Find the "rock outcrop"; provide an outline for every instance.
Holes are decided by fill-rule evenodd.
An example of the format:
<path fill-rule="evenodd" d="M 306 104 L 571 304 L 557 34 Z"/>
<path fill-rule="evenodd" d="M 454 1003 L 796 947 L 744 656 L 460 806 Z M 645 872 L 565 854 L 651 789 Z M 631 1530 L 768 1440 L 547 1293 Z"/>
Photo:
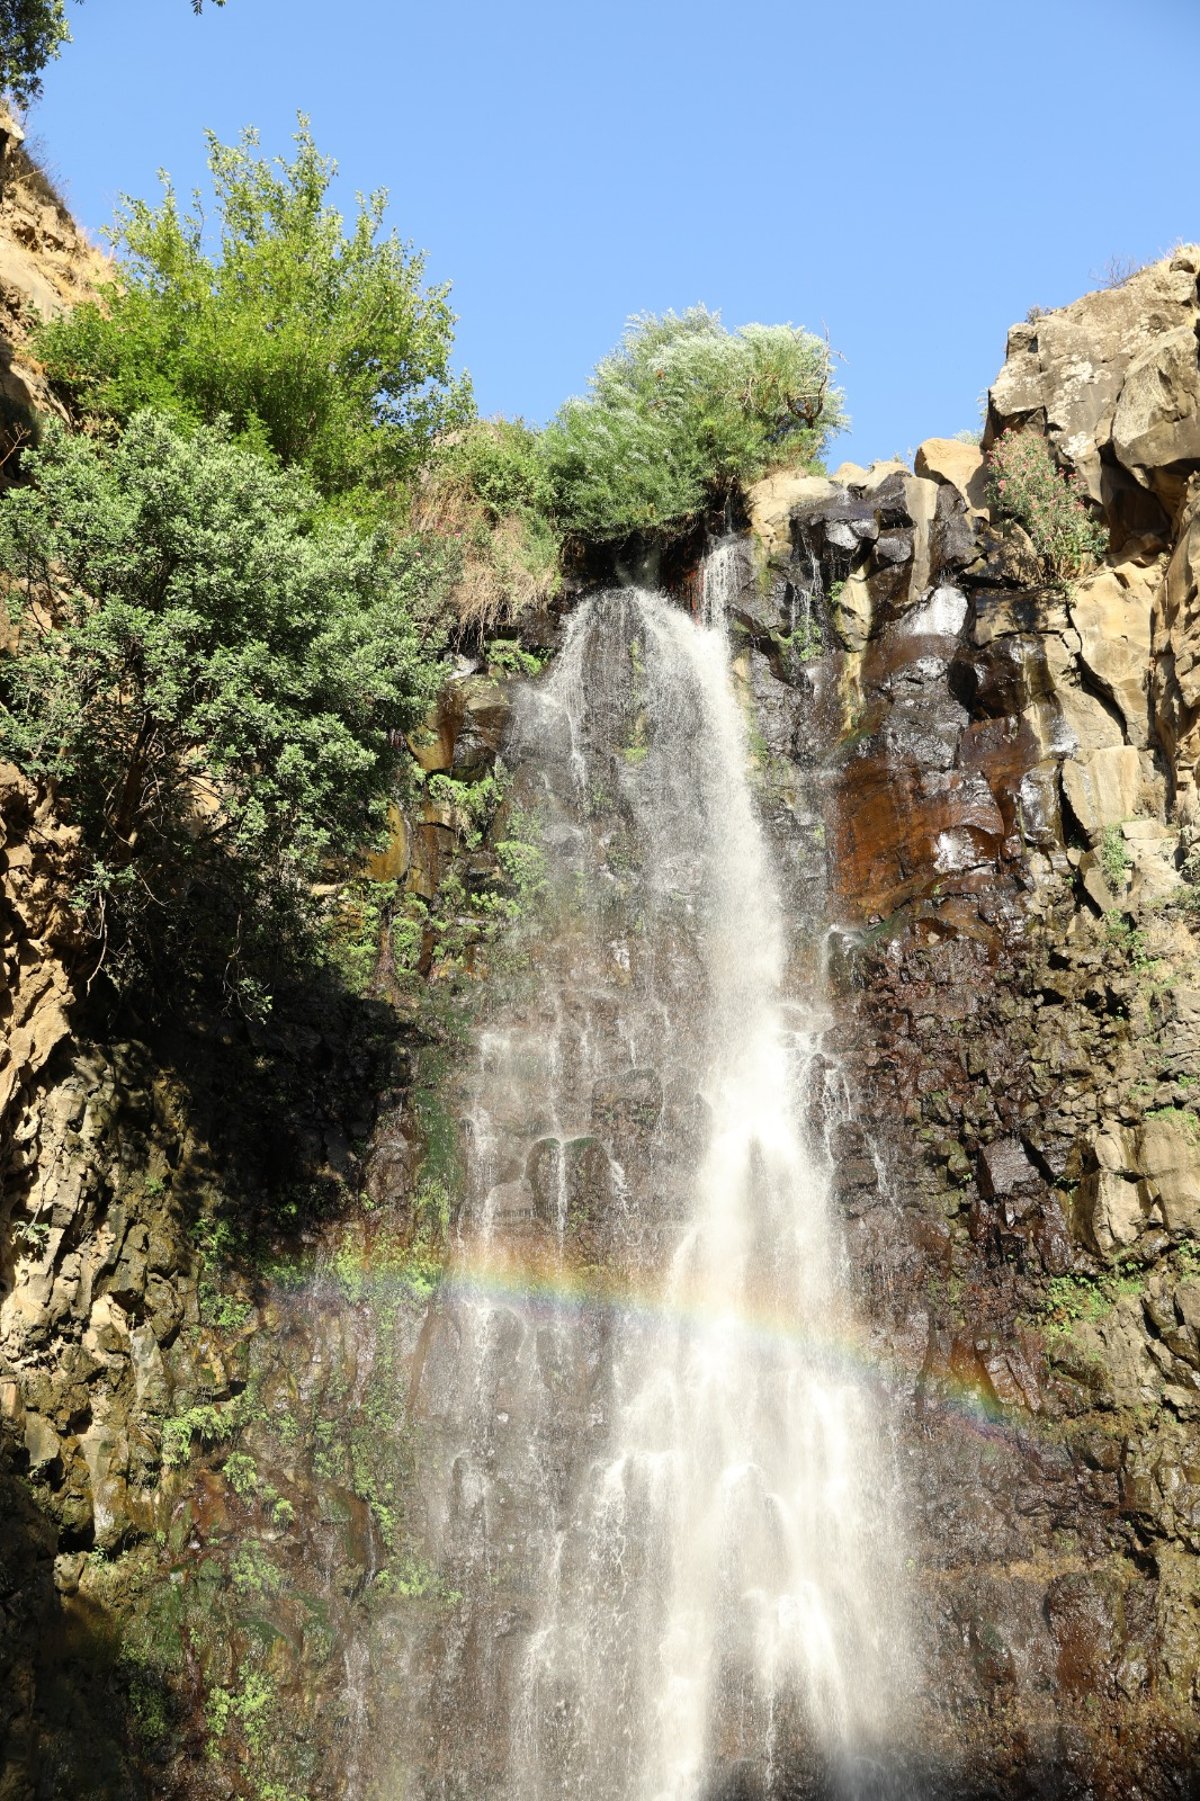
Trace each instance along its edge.
<path fill-rule="evenodd" d="M 0 114 L 0 481 L 21 447 L 36 438 L 40 418 L 61 411 L 29 346 L 32 326 L 92 297 L 111 271 L 108 259 L 92 245 L 23 144 L 23 134 L 7 114 Z"/>
<path fill-rule="evenodd" d="M 792 894 L 819 883 L 832 899 L 837 1053 L 855 1099 L 835 1134 L 841 1211 L 870 1319 L 868 1355 L 907 1423 L 897 1456 L 927 1632 L 919 1783 L 929 1795 L 1183 1796 L 1194 1782 L 1200 1666 L 1200 401 L 1196 253 L 1185 249 L 1123 285 L 1017 327 L 989 403 L 988 443 L 1013 424 L 1041 432 L 1109 531 L 1109 556 L 1069 585 L 1054 579 L 1029 532 L 991 509 L 982 449 L 938 438 L 903 464 L 772 479 L 747 497 L 751 531 L 730 560 L 729 616 L 762 804 Z M 511 864 L 514 807 L 494 775 L 508 728 L 513 646 L 507 666 L 465 658 L 411 747 L 418 771 L 359 906 L 368 993 L 292 997 L 268 1030 L 199 1019 L 173 1041 L 96 1043 L 82 1035 L 71 908 L 73 837 L 33 782 L 0 769 L 0 922 L 4 926 L 0 1287 L 0 1653 L 5 1801 L 49 1794 L 58 1771 L 82 1795 L 76 1707 L 108 1759 L 97 1794 L 341 1796 L 373 1736 L 372 1707 L 407 1708 L 433 1645 L 464 1633 L 453 1582 L 425 1561 L 414 1395 L 436 1351 L 437 1248 L 415 1234 L 418 1199 L 444 1231 L 455 1133 L 453 1084 L 438 1086 L 462 1039 L 453 986 L 482 977 Z M 101 267 L 34 180 L 11 166 L 0 205 L 0 297 L 12 340 L 4 390 L 19 411 L 46 400 L 20 348 L 30 318 L 83 292 Z M 594 1139 L 572 1140 L 580 1255 L 599 1256 L 609 1166 Z M 630 1141 L 662 1101 L 651 1069 L 598 1098 L 598 1128 Z M 550 1163 L 515 1172 L 498 1203 L 535 1234 L 559 1171 Z M 546 616 L 515 655 L 524 676 L 553 651 L 558 621 Z M 45 1647 L 65 1646 L 66 1687 L 56 1691 Z"/>
<path fill-rule="evenodd" d="M 790 541 L 776 490 L 749 503 L 768 583 L 749 584 L 734 607 L 761 716 L 788 712 L 778 693 L 798 611 L 818 622 L 790 717 L 803 718 L 802 693 L 825 694 L 822 815 L 843 933 L 844 1012 L 837 1036 L 867 1127 L 847 1132 L 841 1182 L 854 1259 L 872 1299 L 876 1352 L 914 1421 L 904 1480 L 919 1536 L 933 1669 L 953 1793 L 1190 1793 L 1200 1681 L 1196 1491 L 1200 1374 L 1192 1323 L 1200 1252 L 1200 1057 L 1197 761 L 1200 716 L 1197 488 L 1200 478 L 1199 252 L 1187 248 L 1124 284 L 1012 329 L 1006 366 L 990 394 L 986 444 L 1012 426 L 1043 432 L 1065 475 L 1077 474 L 1111 545 L 1101 565 L 1070 583 L 1052 580 L 1029 534 L 988 509 L 979 451 L 937 439 L 919 450 L 914 474 L 885 464 L 796 489 L 787 502 Z"/>

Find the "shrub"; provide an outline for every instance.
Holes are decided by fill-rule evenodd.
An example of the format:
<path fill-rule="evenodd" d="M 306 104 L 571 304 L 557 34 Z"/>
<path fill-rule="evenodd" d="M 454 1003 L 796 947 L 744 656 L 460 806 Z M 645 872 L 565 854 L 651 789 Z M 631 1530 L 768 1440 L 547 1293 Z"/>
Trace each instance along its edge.
<path fill-rule="evenodd" d="M 454 540 L 463 560 L 452 590 L 452 602 L 461 628 L 487 632 L 550 596 L 558 586 L 559 540 L 549 517 L 551 494 L 538 434 L 521 420 L 477 420 L 439 444 L 418 490 L 412 515 L 415 527 Z"/>
<path fill-rule="evenodd" d="M 998 512 L 1017 521 L 1027 531 L 1046 574 L 1061 582 L 1075 575 L 1107 550 L 1107 534 L 1085 506 L 1078 479 L 1059 470 L 1047 439 L 1030 427 L 1006 430 L 988 452 L 989 499 Z"/>
<path fill-rule="evenodd" d="M 822 339 L 790 326 L 749 325 L 730 333 L 709 310 L 697 306 L 680 315 L 642 315 L 631 322 L 618 349 L 596 367 L 588 397 L 569 401 L 544 435 L 542 447 L 555 516 L 562 529 L 598 540 L 678 523 L 777 465 L 811 463 L 843 420 L 840 394 L 831 381 L 831 353 Z"/>
<path fill-rule="evenodd" d="M 81 826 L 88 866 L 77 900 L 95 937 L 97 962 L 119 986 L 148 975 L 168 989 L 217 969 L 228 994 L 248 1005 L 262 999 L 262 984 L 306 955 L 323 906 L 313 885 L 379 831 L 396 756 L 394 741 L 424 714 L 437 682 L 436 665 L 421 635 L 441 598 L 439 568 L 409 542 L 389 550 L 374 533 L 316 517 L 317 498 L 307 481 L 238 446 L 221 426 L 183 432 L 160 415 L 138 414 L 115 447 L 57 430 L 29 460 L 35 485 L 11 492 L 0 504 L 0 562 L 6 568 L 18 650 L 0 665 L 0 754 L 55 781 L 69 816 Z"/>
<path fill-rule="evenodd" d="M 119 280 L 103 289 L 100 299 L 42 327 L 37 347 L 51 377 L 82 409 L 122 424 L 146 406 L 198 423 L 226 418 L 237 437 L 307 471 L 325 497 L 406 484 L 425 459 L 436 436 L 471 416 L 469 385 L 449 375 L 453 320 L 445 287 L 423 288 L 423 259 L 392 235 L 380 238 L 386 193 L 363 199 L 351 230 L 325 198 L 337 166 L 318 152 L 302 117 L 293 162 L 259 158 L 256 133 L 247 130 L 233 147 L 207 138 L 220 245 L 212 258 L 204 246 L 211 227 L 200 209 L 183 214 L 168 180 L 161 206 L 126 200 L 113 235 L 123 257 Z"/>

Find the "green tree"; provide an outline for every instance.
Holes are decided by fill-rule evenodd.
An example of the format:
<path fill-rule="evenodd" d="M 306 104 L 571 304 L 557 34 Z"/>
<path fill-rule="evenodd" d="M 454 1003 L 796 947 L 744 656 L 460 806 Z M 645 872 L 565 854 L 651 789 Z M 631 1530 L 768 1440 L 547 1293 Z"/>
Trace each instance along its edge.
<path fill-rule="evenodd" d="M 680 522 L 777 465 L 812 463 L 844 419 L 826 342 L 794 326 L 747 325 L 731 333 L 704 307 L 694 307 L 679 315 L 643 315 L 632 320 L 618 349 L 596 367 L 587 397 L 568 402 L 544 435 L 542 448 L 557 515 L 564 529 L 597 539 Z"/>
<path fill-rule="evenodd" d="M 316 886 L 377 833 L 395 765 L 397 736 L 424 715 L 438 681 L 429 623 L 441 611 L 442 570 L 411 542 L 388 548 L 377 535 L 321 515 L 310 483 L 234 443 L 223 426 L 180 429 L 165 417 L 142 412 L 114 445 L 55 430 L 29 459 L 33 482 L 0 502 L 0 563 L 6 568 L 18 649 L 0 663 L 0 754 L 54 781 L 68 816 L 81 827 L 86 864 L 77 899 L 96 942 L 96 959 L 119 986 L 148 976 L 170 990 L 219 971 L 229 993 L 252 1004 L 273 972 L 308 954 L 322 909 Z"/>
<path fill-rule="evenodd" d="M 0 0 L 0 89 L 10 94 L 19 105 L 26 106 L 40 95 L 42 87 L 41 77 L 47 64 L 59 55 L 63 44 L 70 40 L 64 0 Z M 203 0 L 191 0 L 193 12 L 202 12 Z M 215 5 L 223 5 L 226 0 L 214 0 Z"/>
<path fill-rule="evenodd" d="M 123 423 L 147 406 L 199 423 L 225 418 L 244 441 L 306 470 L 324 497 L 364 496 L 409 483 L 436 437 L 471 417 L 470 385 L 450 372 L 453 319 L 446 286 L 424 287 L 424 259 L 392 234 L 382 235 L 386 193 L 362 197 L 351 229 L 326 197 L 337 165 L 320 155 L 302 117 L 293 161 L 261 158 L 253 130 L 229 147 L 209 134 L 209 160 L 218 229 L 212 255 L 200 198 L 184 213 L 166 176 L 162 204 L 126 200 L 113 235 L 122 257 L 120 276 L 99 299 L 42 328 L 38 348 L 51 376 L 83 410 Z"/>

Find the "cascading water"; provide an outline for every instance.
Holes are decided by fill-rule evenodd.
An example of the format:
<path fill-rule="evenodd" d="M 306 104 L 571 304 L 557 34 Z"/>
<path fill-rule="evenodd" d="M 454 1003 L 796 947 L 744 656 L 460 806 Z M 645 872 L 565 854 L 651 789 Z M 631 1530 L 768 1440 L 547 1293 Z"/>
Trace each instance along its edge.
<path fill-rule="evenodd" d="M 510 752 L 522 805 L 537 812 L 546 856 L 546 917 L 503 1014 L 484 1030 L 471 1106 L 470 1194 L 456 1270 L 436 1316 L 419 1409 L 438 1447 L 428 1496 L 433 1532 L 463 1603 L 432 1670 L 433 1714 L 450 1741 L 430 1793 L 524 1801 L 691 1801 L 695 1796 L 874 1795 L 910 1681 L 885 1441 L 855 1344 L 849 1285 L 830 1204 L 825 1134 L 845 1104 L 835 1069 L 822 1054 L 823 996 L 811 964 L 790 970 L 783 915 L 749 780 L 747 740 L 722 619 L 737 547 L 720 546 L 705 576 L 705 625 L 653 594 L 621 589 L 580 606 L 550 679 L 528 690 Z"/>

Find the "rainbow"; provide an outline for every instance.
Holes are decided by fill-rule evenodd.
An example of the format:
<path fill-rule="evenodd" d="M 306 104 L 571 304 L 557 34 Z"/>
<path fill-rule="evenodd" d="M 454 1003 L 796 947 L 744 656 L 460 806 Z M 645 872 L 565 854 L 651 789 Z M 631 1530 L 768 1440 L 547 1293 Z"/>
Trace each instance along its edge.
<path fill-rule="evenodd" d="M 848 1309 L 831 1306 L 819 1332 L 799 1321 L 773 1297 L 746 1297 L 735 1307 L 724 1297 L 668 1294 L 653 1274 L 640 1279 L 612 1267 L 564 1258 L 557 1247 L 481 1241 L 460 1250 L 429 1298 L 432 1319 L 463 1306 L 505 1307 L 532 1321 L 556 1324 L 573 1319 L 607 1320 L 629 1328 L 680 1338 L 749 1340 L 764 1356 L 778 1355 L 834 1380 L 885 1393 L 911 1389 L 927 1366 L 897 1354 L 883 1355 L 869 1345 L 866 1333 Z M 971 1350 L 930 1371 L 933 1392 L 922 1397 L 921 1412 L 927 1422 L 950 1419 L 981 1438 L 1034 1452 L 1046 1435 L 1035 1415 L 1001 1404 Z M 363 1252 L 364 1287 L 405 1279 Z"/>

